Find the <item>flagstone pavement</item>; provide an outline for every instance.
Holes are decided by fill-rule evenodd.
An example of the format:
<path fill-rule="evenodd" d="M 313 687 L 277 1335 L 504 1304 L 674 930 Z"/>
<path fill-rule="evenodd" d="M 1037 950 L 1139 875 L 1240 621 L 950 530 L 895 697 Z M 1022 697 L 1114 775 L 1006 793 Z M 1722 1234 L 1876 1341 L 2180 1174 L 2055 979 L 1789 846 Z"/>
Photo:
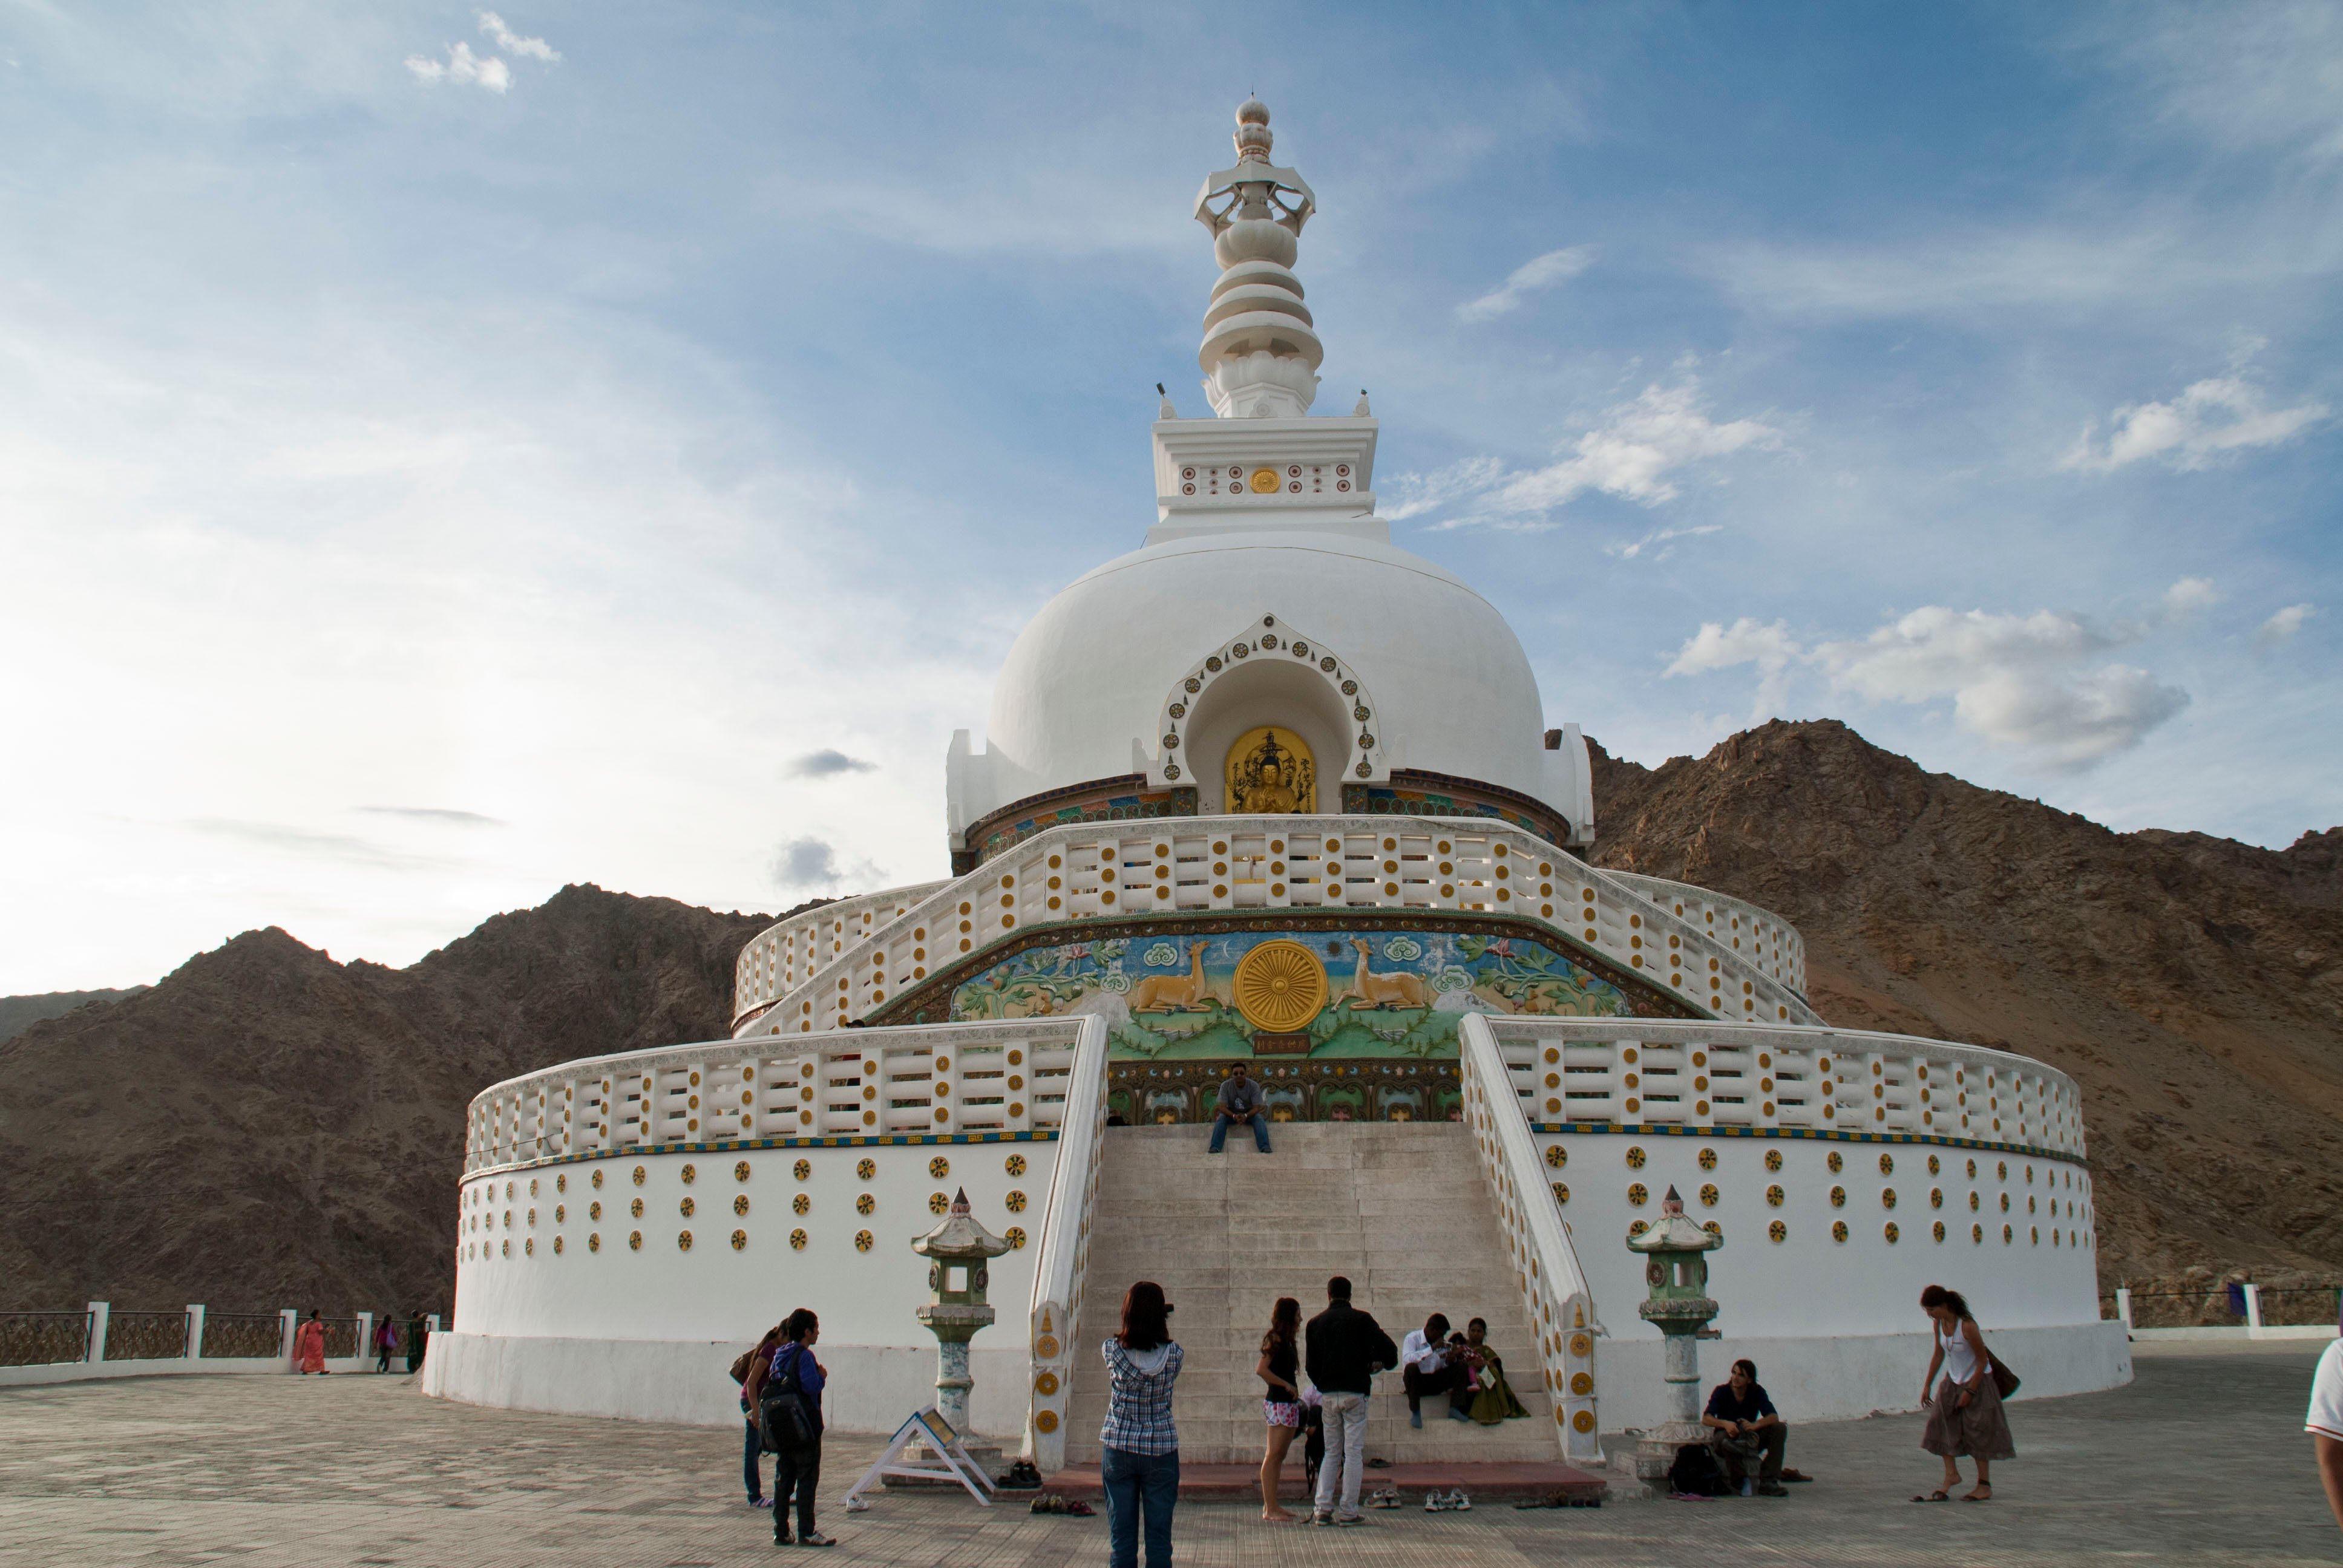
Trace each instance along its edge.
<path fill-rule="evenodd" d="M 769 1515 L 744 1507 L 735 1433 L 478 1409 L 421 1398 L 411 1378 L 339 1374 L 328 1379 L 195 1376 L 0 1390 L 0 1564 L 412 1564 L 426 1568 L 599 1564 L 708 1568 L 811 1555 L 770 1545 Z M 1244 1503 L 1182 1503 L 1174 1524 L 1182 1565 L 1359 1564 L 1363 1568 L 1462 1568 L 1476 1564 L 1927 1564 L 1931 1568 L 2055 1568 L 2121 1563 L 2278 1565 L 2343 1563 L 2343 1538 L 2325 1507 L 2301 1423 L 2317 1344 L 2254 1346 L 2141 1345 L 2131 1387 L 2010 1407 L 2019 1457 L 2001 1467 L 1998 1499 L 1986 1505 L 1908 1503 L 1934 1483 L 1937 1462 L 1918 1451 L 1915 1414 L 1792 1428 L 1791 1462 L 1819 1478 L 1786 1498 L 1680 1503 L 1615 1496 L 1602 1509 L 1373 1513 L 1361 1530 L 1263 1525 Z M 1105 1520 L 1033 1516 L 1019 1503 L 983 1511 L 960 1497 L 890 1495 L 850 1516 L 834 1501 L 878 1446 L 857 1438 L 832 1442 L 825 1458 L 822 1525 L 842 1542 L 825 1562 L 955 1566 L 1104 1562 Z"/>

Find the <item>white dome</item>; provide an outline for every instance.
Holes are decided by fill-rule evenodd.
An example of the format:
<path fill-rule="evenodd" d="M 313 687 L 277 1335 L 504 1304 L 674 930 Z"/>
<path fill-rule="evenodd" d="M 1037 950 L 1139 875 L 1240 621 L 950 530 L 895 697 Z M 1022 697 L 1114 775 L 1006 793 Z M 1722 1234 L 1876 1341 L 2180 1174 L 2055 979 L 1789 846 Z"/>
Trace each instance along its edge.
<path fill-rule="evenodd" d="M 1141 770 L 1161 752 L 1156 728 L 1172 689 L 1199 661 L 1267 617 L 1348 665 L 1375 705 L 1373 725 L 1389 766 L 1460 776 L 1544 799 L 1574 819 L 1572 799 L 1556 798 L 1543 740 L 1544 713 L 1534 678 L 1521 646 L 1496 608 L 1450 572 L 1391 546 L 1321 531 L 1257 531 L 1198 536 L 1142 548 L 1099 567 L 1059 593 L 1021 632 L 995 686 L 983 763 L 954 813 L 964 823 L 1031 794 Z M 1190 754 L 1207 811 L 1219 809 L 1214 754 L 1200 729 Z M 1331 735 L 1338 768 L 1348 737 Z M 1299 712 L 1284 722 L 1309 729 Z"/>

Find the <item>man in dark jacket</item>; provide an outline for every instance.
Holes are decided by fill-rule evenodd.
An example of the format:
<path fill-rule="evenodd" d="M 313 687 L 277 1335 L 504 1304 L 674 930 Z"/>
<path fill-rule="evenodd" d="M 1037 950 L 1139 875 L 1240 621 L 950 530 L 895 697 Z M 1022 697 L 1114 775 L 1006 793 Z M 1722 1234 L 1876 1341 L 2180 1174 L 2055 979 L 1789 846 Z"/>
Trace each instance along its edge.
<path fill-rule="evenodd" d="M 1312 1521 L 1314 1525 L 1365 1523 L 1360 1506 L 1369 1399 L 1374 1372 L 1398 1364 L 1398 1348 L 1370 1314 L 1355 1310 L 1351 1303 L 1352 1286 L 1348 1279 L 1338 1275 L 1327 1281 L 1328 1308 L 1305 1325 L 1305 1370 L 1321 1397 L 1326 1456 L 1320 1469 Z"/>

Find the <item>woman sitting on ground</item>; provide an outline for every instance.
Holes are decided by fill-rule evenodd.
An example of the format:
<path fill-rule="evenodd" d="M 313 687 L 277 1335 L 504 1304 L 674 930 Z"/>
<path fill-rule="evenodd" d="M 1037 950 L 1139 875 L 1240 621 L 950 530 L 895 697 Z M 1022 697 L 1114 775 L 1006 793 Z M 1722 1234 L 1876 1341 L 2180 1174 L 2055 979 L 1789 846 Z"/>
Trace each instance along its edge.
<path fill-rule="evenodd" d="M 1265 1384 L 1263 1410 L 1266 1425 L 1266 1450 L 1260 1474 L 1264 1522 L 1293 1522 L 1299 1516 L 1281 1507 L 1278 1501 L 1278 1481 L 1290 1447 L 1303 1423 L 1302 1398 L 1299 1386 L 1299 1303 L 1295 1298 L 1279 1298 L 1274 1306 L 1272 1322 L 1262 1340 L 1256 1372 Z"/>
<path fill-rule="evenodd" d="M 1919 1302 L 1934 1324 L 1936 1346 L 1924 1383 L 1920 1403 L 1930 1412 L 1920 1446 L 1943 1459 L 1945 1476 L 1940 1489 L 1913 1501 L 1945 1501 L 1962 1482 L 1956 1461 L 1966 1455 L 1976 1461 L 1976 1483 L 1961 1500 L 1978 1503 L 1991 1499 L 1990 1462 L 2014 1457 L 2015 1452 L 1990 1355 L 1962 1294 L 1932 1283 L 1922 1293 Z"/>

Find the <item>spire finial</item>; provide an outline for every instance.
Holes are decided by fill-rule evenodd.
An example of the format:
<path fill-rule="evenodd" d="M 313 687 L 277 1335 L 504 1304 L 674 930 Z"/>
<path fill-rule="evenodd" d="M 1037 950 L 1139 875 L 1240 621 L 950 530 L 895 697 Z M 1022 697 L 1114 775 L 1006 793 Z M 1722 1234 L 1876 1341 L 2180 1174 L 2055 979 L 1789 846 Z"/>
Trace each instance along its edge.
<path fill-rule="evenodd" d="M 1209 400 L 1221 417 L 1299 417 L 1307 412 L 1315 394 L 1323 351 L 1293 271 L 1299 234 L 1315 209 L 1314 196 L 1295 171 L 1271 164 L 1270 110 L 1255 96 L 1237 109 L 1236 166 L 1209 176 L 1195 203 L 1195 216 L 1215 235 L 1214 256 L 1223 270 L 1204 318 L 1206 334 L 1198 354 Z"/>

